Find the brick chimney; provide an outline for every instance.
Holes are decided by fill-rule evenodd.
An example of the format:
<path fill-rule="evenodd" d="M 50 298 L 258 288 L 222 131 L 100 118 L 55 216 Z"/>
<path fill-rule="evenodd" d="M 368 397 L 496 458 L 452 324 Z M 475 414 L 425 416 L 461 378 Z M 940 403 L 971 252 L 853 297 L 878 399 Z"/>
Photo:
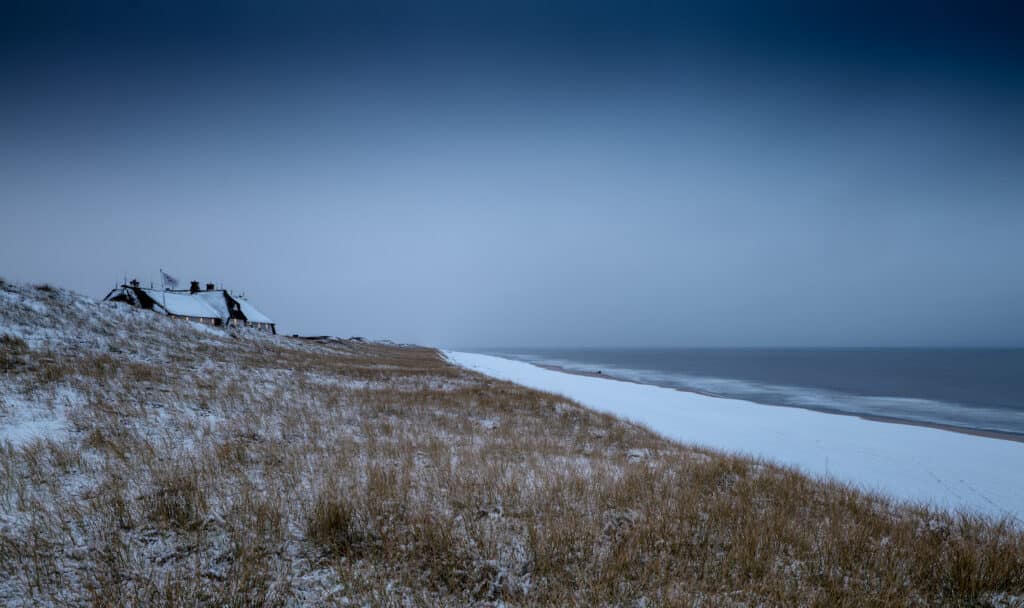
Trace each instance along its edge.
<path fill-rule="evenodd" d="M 190 293 L 193 294 L 198 293 L 200 290 L 199 282 L 195 280 L 191 281 L 190 289 Z"/>
<path fill-rule="evenodd" d="M 215 287 L 214 283 L 206 283 L 205 287 L 206 289 L 206 291 L 214 291 Z"/>

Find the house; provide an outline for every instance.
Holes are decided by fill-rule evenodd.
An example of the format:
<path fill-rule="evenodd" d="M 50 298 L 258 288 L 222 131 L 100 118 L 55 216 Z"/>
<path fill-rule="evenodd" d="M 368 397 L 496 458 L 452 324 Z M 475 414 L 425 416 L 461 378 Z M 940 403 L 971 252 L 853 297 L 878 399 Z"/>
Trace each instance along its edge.
<path fill-rule="evenodd" d="M 252 327 L 276 335 L 276 326 L 274 322 L 241 296 L 234 296 L 224 289 L 215 289 L 214 283 L 208 283 L 201 290 L 198 281 L 192 281 L 189 290 L 163 290 L 141 287 L 137 279 L 113 289 L 103 301 L 122 302 L 144 309 L 159 312 L 169 316 L 219 327 L 224 326 Z"/>

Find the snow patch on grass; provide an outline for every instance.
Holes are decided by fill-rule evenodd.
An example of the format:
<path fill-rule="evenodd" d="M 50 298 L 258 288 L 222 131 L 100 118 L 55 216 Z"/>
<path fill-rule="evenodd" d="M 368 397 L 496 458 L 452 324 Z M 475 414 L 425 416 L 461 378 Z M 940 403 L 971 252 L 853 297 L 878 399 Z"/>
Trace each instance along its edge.
<path fill-rule="evenodd" d="M 43 419 L 23 420 L 11 422 L 0 419 L 0 442 L 9 442 L 15 447 L 20 447 L 34 440 L 47 438 L 56 440 L 66 436 L 65 421 L 60 419 Z"/>

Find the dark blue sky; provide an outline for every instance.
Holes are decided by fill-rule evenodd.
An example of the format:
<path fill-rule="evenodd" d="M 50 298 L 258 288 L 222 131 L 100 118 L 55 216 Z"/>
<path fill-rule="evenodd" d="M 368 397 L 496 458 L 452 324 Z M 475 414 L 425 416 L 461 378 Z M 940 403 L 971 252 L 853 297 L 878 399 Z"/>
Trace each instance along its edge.
<path fill-rule="evenodd" d="M 154 3 L 5 3 L 0 24 L 0 275 L 16 280 L 56 282 L 98 296 L 123 274 L 155 279 L 159 269 L 244 290 L 289 332 L 359 334 L 446 345 L 1024 345 L 1024 238 L 1024 10 L 1012 3 L 541 3 L 306 3 L 301 9 L 270 2 Z"/>

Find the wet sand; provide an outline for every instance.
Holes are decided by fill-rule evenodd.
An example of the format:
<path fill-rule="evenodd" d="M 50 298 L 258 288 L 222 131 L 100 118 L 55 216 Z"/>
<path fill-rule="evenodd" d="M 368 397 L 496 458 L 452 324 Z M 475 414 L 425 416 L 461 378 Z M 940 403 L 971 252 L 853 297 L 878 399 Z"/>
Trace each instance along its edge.
<path fill-rule="evenodd" d="M 843 412 L 822 408 L 806 407 L 772 404 L 750 401 L 769 407 L 794 407 L 798 409 L 805 409 L 833 415 L 850 416 L 872 421 L 930 428 L 976 436 L 1024 443 L 1024 435 L 1013 433 L 963 427 L 945 424 L 902 419 L 898 418 L 866 414 Z M 556 365 L 532 363 L 536 366 L 557 372 L 640 384 L 645 384 L 633 380 L 597 371 L 586 371 L 569 369 Z M 715 398 L 728 398 L 710 393 L 689 389 L 658 385 L 654 385 L 683 392 L 687 392 Z"/>

